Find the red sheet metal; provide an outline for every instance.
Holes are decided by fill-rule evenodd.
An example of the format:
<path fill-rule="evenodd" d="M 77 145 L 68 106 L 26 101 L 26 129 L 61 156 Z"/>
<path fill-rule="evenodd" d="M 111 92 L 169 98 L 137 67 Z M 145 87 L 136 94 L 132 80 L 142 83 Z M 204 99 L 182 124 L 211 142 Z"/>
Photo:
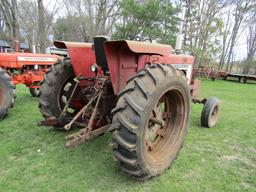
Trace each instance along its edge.
<path fill-rule="evenodd" d="M 62 58 L 56 55 L 44 54 L 25 53 L 0 53 L 0 66 L 4 68 L 22 68 L 23 66 L 32 65 L 51 65 L 55 63 Z"/>
<path fill-rule="evenodd" d="M 81 75 L 87 77 L 93 77 L 96 75 L 91 71 L 91 67 L 90 66 L 95 63 L 96 63 L 95 53 L 94 52 L 93 47 L 91 43 L 83 43 L 71 42 L 59 41 L 55 41 L 54 44 L 57 48 L 64 48 L 68 50 L 68 53 L 71 60 L 71 64 L 73 65 L 74 71 L 77 77 Z"/>

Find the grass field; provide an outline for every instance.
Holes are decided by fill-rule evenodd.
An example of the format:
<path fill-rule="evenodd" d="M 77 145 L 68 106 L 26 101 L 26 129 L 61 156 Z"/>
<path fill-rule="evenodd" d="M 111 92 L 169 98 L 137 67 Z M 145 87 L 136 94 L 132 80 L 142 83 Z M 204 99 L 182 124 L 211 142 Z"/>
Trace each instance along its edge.
<path fill-rule="evenodd" d="M 205 80 L 202 84 L 202 96 L 218 96 L 222 101 L 222 114 L 220 122 L 214 129 L 201 129 L 199 121 L 202 106 L 193 104 L 192 116 L 190 124 L 190 128 L 183 147 L 177 159 L 169 170 L 159 177 L 145 182 L 138 182 L 126 176 L 114 163 L 109 145 L 112 137 L 109 133 L 88 142 L 74 149 L 68 149 L 64 148 L 65 141 L 64 137 L 69 133 L 55 131 L 45 127 L 38 127 L 37 123 L 41 118 L 38 108 L 37 98 L 33 98 L 24 86 L 17 86 L 17 97 L 15 105 L 7 119 L 0 122 L 0 191 L 107 191 L 169 191 L 190 191 L 256 191 L 256 84 L 242 84 L 234 82 L 220 81 L 213 82 Z"/>

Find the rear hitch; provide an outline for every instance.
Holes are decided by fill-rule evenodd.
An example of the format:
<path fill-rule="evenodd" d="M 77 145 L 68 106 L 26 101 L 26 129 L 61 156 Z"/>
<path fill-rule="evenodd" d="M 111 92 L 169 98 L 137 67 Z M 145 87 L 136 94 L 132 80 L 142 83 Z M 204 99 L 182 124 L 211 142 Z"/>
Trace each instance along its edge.
<path fill-rule="evenodd" d="M 106 125 L 104 126 L 93 130 L 93 125 L 97 112 L 98 107 L 100 102 L 103 91 L 103 87 L 105 82 L 105 80 L 104 80 L 97 94 L 81 109 L 69 123 L 64 126 L 65 130 L 69 130 L 72 125 L 78 118 L 84 114 L 90 105 L 96 100 L 96 102 L 91 115 L 89 121 L 87 125 L 84 129 L 82 129 L 76 133 L 70 135 L 65 138 L 68 140 L 65 147 L 75 147 L 83 143 L 87 140 L 91 139 L 97 136 L 102 134 L 107 131 L 110 126 L 111 125 Z"/>

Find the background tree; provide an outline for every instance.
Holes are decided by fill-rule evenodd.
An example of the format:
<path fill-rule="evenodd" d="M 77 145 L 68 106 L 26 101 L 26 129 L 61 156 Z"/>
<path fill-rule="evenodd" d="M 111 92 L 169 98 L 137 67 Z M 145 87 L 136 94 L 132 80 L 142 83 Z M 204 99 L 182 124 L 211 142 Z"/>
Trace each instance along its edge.
<path fill-rule="evenodd" d="M 174 45 L 176 33 L 178 30 L 177 28 L 179 8 L 173 4 L 169 1 L 163 0 L 165 1 L 151 0 L 144 2 L 138 3 L 133 0 L 128 0 L 124 1 L 121 1 L 120 5 L 121 13 L 122 17 L 120 18 L 119 22 L 115 27 L 115 31 L 112 38 L 119 39 L 126 39 L 142 41 L 150 41 L 148 42 L 157 41 L 163 43 L 170 44 Z"/>
<path fill-rule="evenodd" d="M 47 47 L 48 37 L 49 32 L 51 28 L 54 17 L 60 8 L 61 8 L 63 1 L 55 1 L 55 3 L 53 5 L 53 9 L 50 11 L 45 8 L 43 4 L 43 0 L 37 0 L 37 4 L 38 18 L 37 22 L 38 24 L 37 32 L 38 42 L 37 47 L 38 45 L 38 51 L 40 52 L 44 52 L 46 47 Z"/>
<path fill-rule="evenodd" d="M 192 1 L 188 0 L 183 1 L 186 8 L 186 13 L 184 29 L 184 42 L 185 50 L 189 52 L 196 57 L 196 64 L 198 68 L 205 63 L 211 62 L 216 56 L 220 48 L 219 44 L 219 40 L 216 38 L 219 34 L 219 29 L 223 28 L 223 23 L 221 17 L 217 14 L 225 7 L 225 3 L 221 0 L 196 0 Z"/>
<path fill-rule="evenodd" d="M 32 46 L 37 44 L 37 35 L 38 19 L 37 4 L 34 0 L 34 2 L 32 2 L 29 0 L 24 0 L 21 2 L 19 2 L 19 20 L 21 31 L 21 36 L 23 36 L 26 40 L 29 45 L 30 48 L 32 48 Z"/>
<path fill-rule="evenodd" d="M 58 18 L 56 22 L 54 23 L 53 28 L 54 38 L 57 40 L 73 41 L 82 42 L 87 40 L 87 37 L 84 37 L 84 33 L 82 28 L 80 24 L 80 20 L 81 18 L 77 16 L 66 16 L 68 17 L 64 17 Z"/>
<path fill-rule="evenodd" d="M 251 10 L 253 1 L 251 0 L 235 0 L 234 2 L 235 6 L 233 14 L 234 14 L 234 22 L 231 33 L 228 43 L 226 51 L 225 51 L 227 54 L 226 59 L 227 57 L 226 66 L 226 71 L 231 71 L 233 64 L 232 66 L 231 60 L 235 44 L 236 44 L 237 39 L 239 32 L 239 31 L 241 28 L 241 26 L 246 14 Z M 220 69 L 224 68 L 223 67 L 223 63 L 220 64 Z"/>
<path fill-rule="evenodd" d="M 11 43 L 14 49 L 14 41 L 17 40 L 19 41 L 20 39 L 20 30 L 18 18 L 18 11 L 17 0 L 1 0 L 0 3 L 0 8 L 2 21 L 1 25 L 3 30 L 5 25 L 6 32 L 10 35 L 5 35 L 5 37 L 12 41 L 11 42 Z"/>
<path fill-rule="evenodd" d="M 249 74 L 250 73 L 255 75 L 256 73 L 256 6 L 255 6 L 250 13 L 250 16 L 247 25 L 248 34 L 247 39 L 247 56 L 245 62 L 244 60 L 243 73 Z"/>
<path fill-rule="evenodd" d="M 65 20 L 65 25 L 75 26 L 71 23 L 72 19 L 69 19 L 69 17 L 76 18 L 75 24 L 76 26 L 75 33 L 79 32 L 79 36 L 82 36 L 84 42 L 92 42 L 94 36 L 101 34 L 102 35 L 109 35 L 110 37 L 114 22 L 118 19 L 118 10 L 117 8 L 118 4 L 118 0 L 107 0 L 109 1 L 103 0 L 65 0 L 64 4 L 67 12 L 67 16 Z M 60 34 L 66 32 L 57 31 L 59 27 L 55 27 L 55 34 Z M 69 33 L 73 36 L 75 34 Z"/>

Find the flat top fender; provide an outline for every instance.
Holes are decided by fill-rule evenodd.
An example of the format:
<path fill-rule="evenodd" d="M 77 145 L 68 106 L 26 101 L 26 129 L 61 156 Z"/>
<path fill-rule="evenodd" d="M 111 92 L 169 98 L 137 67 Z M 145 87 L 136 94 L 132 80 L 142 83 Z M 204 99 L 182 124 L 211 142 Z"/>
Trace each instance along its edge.
<path fill-rule="evenodd" d="M 117 41 L 106 41 L 104 45 L 105 53 L 107 60 L 111 78 L 112 83 L 114 91 L 116 95 L 124 88 L 128 79 L 136 74 L 139 69 L 141 55 L 143 58 L 143 55 L 152 56 L 166 57 L 171 54 L 173 48 L 169 45 L 166 45 L 154 43 L 139 42 L 126 40 L 119 40 Z M 142 67 L 144 67 L 145 62 L 142 60 Z"/>
<path fill-rule="evenodd" d="M 119 47 L 123 46 L 127 46 L 128 49 L 134 53 L 154 55 L 162 55 L 162 56 L 171 54 L 172 52 L 172 47 L 169 45 L 160 44 L 156 43 L 151 43 L 134 41 L 124 40 L 119 40 L 117 41 L 109 41 L 105 42 L 105 49 L 108 49 L 108 47 L 115 46 L 119 46 Z"/>
<path fill-rule="evenodd" d="M 75 42 L 59 41 L 54 41 L 54 46 L 61 49 L 67 49 L 73 47 L 77 48 L 90 47 L 90 48 L 92 47 L 92 43 L 87 43 Z"/>
<path fill-rule="evenodd" d="M 93 49 L 93 44 L 91 43 L 70 42 L 62 41 L 54 41 L 54 45 L 58 48 L 65 49 L 67 49 L 75 74 L 77 76 L 94 77 L 95 75 L 90 69 L 92 64 L 96 63 L 95 53 Z"/>

